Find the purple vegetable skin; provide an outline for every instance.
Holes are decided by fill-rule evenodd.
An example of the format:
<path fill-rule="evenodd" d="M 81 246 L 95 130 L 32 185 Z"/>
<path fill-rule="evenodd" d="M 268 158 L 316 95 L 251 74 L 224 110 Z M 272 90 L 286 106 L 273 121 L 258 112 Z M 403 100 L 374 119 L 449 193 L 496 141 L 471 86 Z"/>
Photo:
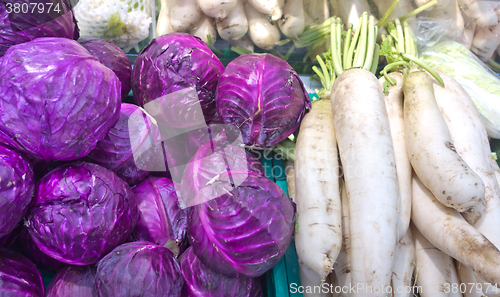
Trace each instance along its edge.
<path fill-rule="evenodd" d="M 221 195 L 216 198 L 192 207 L 188 214 L 190 242 L 196 255 L 209 268 L 221 274 L 231 277 L 241 276 L 256 277 L 260 276 L 277 264 L 287 249 L 291 241 L 294 227 L 295 205 L 275 183 L 262 176 L 252 172 L 248 172 L 248 176 L 242 184 L 234 189 L 229 183 L 226 174 L 210 184 L 203 187 L 196 198 L 204 197 L 223 188 L 231 193 Z"/>
<path fill-rule="evenodd" d="M 39 1 L 18 0 L 14 1 L 0 1 L 0 57 L 4 55 L 9 48 L 14 45 L 27 42 L 39 37 L 56 37 L 67 38 L 77 40 L 79 37 L 79 32 L 77 24 L 68 1 L 58 1 L 60 14 L 55 15 L 52 9 L 52 13 L 47 9 L 41 9 L 42 13 L 26 13 L 17 13 L 19 14 L 8 13 L 8 11 L 13 10 L 13 6 L 6 7 L 8 2 L 10 5 L 19 4 L 19 8 L 25 7 L 31 3 L 43 3 Z"/>
<path fill-rule="evenodd" d="M 95 263 L 117 246 L 128 239 L 138 219 L 138 213 L 134 195 L 129 186 L 114 173 L 98 165 L 84 162 L 78 162 L 60 167 L 46 175 L 39 183 L 33 206 L 28 217 L 28 228 L 34 242 L 44 253 L 64 263 L 76 265 L 87 265 Z"/>
<path fill-rule="evenodd" d="M 167 248 L 147 242 L 139 241 L 121 245 L 115 249 L 101 260 L 98 265 L 97 272 L 94 284 L 94 296 L 99 297 L 133 297 L 137 296 L 152 297 L 180 297 L 184 282 L 179 265 L 171 251 Z"/>
<path fill-rule="evenodd" d="M 15 244 L 19 243 L 18 239 L 21 232 L 24 226 L 23 225 L 24 221 L 21 221 L 9 234 L 4 236 L 0 238 L 0 248 L 8 249 Z"/>
<path fill-rule="evenodd" d="M 25 257 L 10 251 L 0 251 L 0 296 L 11 297 L 44 297 L 44 288 L 42 278 L 35 265 L 26 258 Z"/>
<path fill-rule="evenodd" d="M 132 67 L 130 61 L 124 52 L 118 46 L 103 40 L 98 39 L 94 40 L 79 40 L 80 45 L 81 44 L 105 66 L 111 69 L 119 79 L 121 83 L 121 96 L 122 100 L 126 98 L 131 89 L 131 75 Z"/>
<path fill-rule="evenodd" d="M 161 126 L 177 128 L 195 127 L 204 124 L 212 119 L 216 111 L 215 94 L 218 81 L 224 68 L 222 63 L 201 39 L 185 33 L 171 33 L 153 40 L 144 48 L 135 61 L 132 73 L 132 88 L 135 100 L 151 114 L 156 117 L 161 118 Z"/>
<path fill-rule="evenodd" d="M 230 278 L 215 272 L 205 266 L 197 257 L 191 247 L 183 253 L 179 259 L 181 270 L 185 280 L 185 284 L 183 290 L 183 297 L 259 297 L 263 296 L 262 290 L 258 279 L 241 277 L 239 278 Z"/>
<path fill-rule="evenodd" d="M 150 172 L 144 169 L 152 170 L 155 166 L 162 152 L 160 144 L 161 139 L 158 128 L 151 118 L 138 106 L 122 102 L 120 112 L 120 118 L 104 138 L 104 139 L 98 142 L 96 148 L 90 152 L 87 158 L 89 161 L 100 165 L 115 172 L 118 176 L 131 185 L 135 185 L 145 179 Z"/>
<path fill-rule="evenodd" d="M 31 237 L 27 228 L 23 228 L 20 233 L 19 237 L 19 241 L 23 251 L 23 254 L 27 256 L 38 268 L 50 271 L 56 271 L 65 266 L 66 264 L 55 259 L 47 255 L 40 250 L 33 241 Z"/>
<path fill-rule="evenodd" d="M 35 187 L 34 173 L 31 165 L 26 157 L 10 149 L 0 146 L 0 234 L 0 238 L 4 237 L 14 230 L 25 215 L 32 200 Z"/>
<path fill-rule="evenodd" d="M 309 97 L 298 75 L 287 62 L 270 54 L 243 54 L 229 63 L 221 76 L 216 93 L 217 109 L 224 123 L 240 127 L 244 142 L 247 146 L 261 149 L 272 146 L 285 139 L 297 129 L 305 114 L 311 106 Z"/>
<path fill-rule="evenodd" d="M 52 280 L 47 289 L 46 297 L 93 297 L 93 287 L 96 271 L 96 267 L 93 265 L 89 266 L 66 266 L 58 271 Z"/>
<path fill-rule="evenodd" d="M 0 61 L 0 133 L 0 142 L 34 157 L 46 160 L 75 160 L 88 154 L 109 131 L 119 118 L 120 102 L 120 82 L 114 73 L 108 68 L 104 66 L 82 46 L 73 40 L 62 38 L 38 38 L 32 41 L 12 46 Z"/>
<path fill-rule="evenodd" d="M 135 195 L 139 211 L 139 219 L 134 232 L 135 239 L 141 241 L 148 241 L 159 245 L 168 247 L 176 257 L 185 249 L 187 242 L 186 238 L 187 228 L 187 210 L 180 207 L 174 184 L 171 179 L 151 176 L 132 189 Z"/>

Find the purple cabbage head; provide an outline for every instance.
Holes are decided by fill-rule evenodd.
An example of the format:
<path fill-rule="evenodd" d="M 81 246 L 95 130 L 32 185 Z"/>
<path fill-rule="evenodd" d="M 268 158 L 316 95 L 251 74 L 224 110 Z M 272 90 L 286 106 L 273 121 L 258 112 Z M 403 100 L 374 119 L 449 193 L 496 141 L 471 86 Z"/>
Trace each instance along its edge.
<path fill-rule="evenodd" d="M 49 285 L 45 297 L 67 297 L 71 296 L 78 297 L 93 297 L 93 285 L 97 268 L 93 265 L 87 266 L 70 266 L 68 265 L 58 271 Z"/>
<path fill-rule="evenodd" d="M 31 237 L 27 228 L 23 228 L 20 233 L 19 238 L 19 242 L 22 248 L 23 254 L 33 262 L 38 268 L 50 271 L 56 271 L 65 266 L 66 264 L 55 259 L 47 255 L 38 248 Z"/>
<path fill-rule="evenodd" d="M 216 98 L 218 111 L 224 123 L 236 126 L 240 128 L 244 143 L 248 146 L 261 149 L 272 146 L 285 139 L 296 130 L 311 105 L 308 94 L 298 75 L 286 61 L 270 54 L 243 54 L 229 63 L 221 76 L 218 86 Z"/>
<path fill-rule="evenodd" d="M 175 186 L 172 180 L 167 178 L 150 176 L 137 186 L 133 188 L 135 195 L 139 212 L 139 219 L 134 232 L 134 240 L 147 241 L 163 246 L 167 247 L 173 252 L 176 257 L 183 251 L 187 244 L 186 236 L 187 230 L 187 210 L 180 207 L 179 200 L 177 196 Z"/>
<path fill-rule="evenodd" d="M 171 33 L 153 40 L 144 48 L 135 61 L 132 73 L 132 88 L 135 100 L 151 114 L 161 119 L 161 125 L 177 128 L 181 128 L 197 126 L 211 120 L 216 112 L 215 93 L 219 78 L 224 69 L 223 65 L 217 57 L 201 39 L 185 33 Z"/>
<path fill-rule="evenodd" d="M 179 259 L 181 270 L 185 280 L 185 284 L 183 290 L 183 297 L 261 297 L 263 295 L 259 279 L 242 277 L 236 278 L 230 278 L 215 272 L 204 265 L 197 257 L 190 246 L 181 256 Z"/>
<path fill-rule="evenodd" d="M 79 37 L 79 32 L 77 24 L 71 9 L 72 8 L 69 0 L 54 1 L 53 9 L 51 11 L 44 1 L 22 0 L 7 0 L 0 2 L 0 57 L 4 55 L 9 48 L 14 45 L 27 42 L 39 37 L 56 37 L 67 38 L 77 40 Z M 31 10 L 33 7 L 30 3 L 36 4 L 40 3 L 44 3 L 44 8 L 41 13 L 37 10 L 33 13 L 9 13 L 17 2 L 20 8 L 27 7 Z M 56 12 L 56 5 L 61 10 Z"/>
<path fill-rule="evenodd" d="M 134 194 L 130 187 L 114 173 L 98 165 L 84 162 L 77 162 L 57 168 L 46 175 L 39 183 L 33 205 L 28 216 L 27 224 L 31 236 L 36 245 L 46 254 L 64 263 L 76 265 L 87 265 L 95 263 L 117 246 L 128 239 L 137 221 L 138 215 Z"/>
<path fill-rule="evenodd" d="M 287 197 L 281 188 L 272 181 L 262 176 L 249 171 L 247 177 L 243 183 L 233 188 L 227 173 L 221 174 L 221 177 L 203 187 L 197 196 L 208 196 L 222 188 L 226 193 L 214 199 L 196 205 L 190 209 L 188 218 L 189 226 L 189 239 L 195 253 L 203 264 L 214 271 L 229 277 L 243 276 L 254 277 L 260 276 L 277 264 L 287 249 L 291 241 L 294 228 L 295 206 L 291 199 Z"/>
<path fill-rule="evenodd" d="M 0 146 L 0 234 L 0 238 L 4 237 L 13 231 L 26 214 L 33 197 L 35 186 L 35 182 L 33 170 L 31 165 L 26 157 L 10 149 Z"/>
<path fill-rule="evenodd" d="M 126 98 L 131 89 L 131 75 L 132 67 L 130 61 L 124 52 L 118 46 L 103 40 L 98 39 L 94 40 L 79 40 L 79 43 L 82 45 L 104 65 L 113 71 L 119 79 L 121 83 L 121 96 L 122 100 Z"/>
<path fill-rule="evenodd" d="M 104 137 L 119 118 L 120 102 L 120 82 L 114 73 L 102 64 L 83 47 L 74 40 L 62 38 L 38 38 L 32 41 L 12 46 L 0 61 L 0 134 L 0 143 L 4 144 L 46 161 L 57 160 L 74 160 L 86 155 L 95 147 L 96 143 Z"/>
<path fill-rule="evenodd" d="M 115 172 L 118 176 L 131 185 L 135 185 L 143 180 L 148 176 L 149 172 L 143 169 L 153 169 L 162 153 L 160 143 L 161 140 L 158 128 L 148 114 L 142 109 L 135 105 L 122 102 L 120 112 L 120 118 L 103 139 L 97 143 L 96 148 L 87 155 L 88 160 Z"/>
<path fill-rule="evenodd" d="M 0 296 L 13 297 L 44 297 L 44 287 L 41 275 L 34 264 L 25 257 L 10 251 L 0 251 Z"/>
<path fill-rule="evenodd" d="M 136 296 L 153 297 L 180 297 L 184 281 L 179 265 L 172 252 L 168 248 L 147 242 L 139 241 L 124 244 L 119 246 L 101 260 L 98 264 L 96 276 L 94 283 L 94 296 L 99 297 L 132 297 Z"/>

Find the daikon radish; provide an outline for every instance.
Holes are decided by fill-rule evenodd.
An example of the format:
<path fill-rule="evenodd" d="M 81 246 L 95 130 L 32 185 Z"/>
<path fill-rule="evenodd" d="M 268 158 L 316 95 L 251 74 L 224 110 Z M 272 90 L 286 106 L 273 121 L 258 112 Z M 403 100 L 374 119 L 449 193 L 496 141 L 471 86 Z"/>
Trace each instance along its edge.
<path fill-rule="evenodd" d="M 276 21 L 280 19 L 282 17 L 283 13 L 283 8 L 285 0 L 246 0 L 250 4 L 257 10 L 262 13 L 270 16 L 272 21 Z"/>
<path fill-rule="evenodd" d="M 342 212 L 342 247 L 338 257 L 334 265 L 334 272 L 336 275 L 337 281 L 340 288 L 351 288 L 351 282 L 350 247 L 349 224 L 349 202 L 345 186 L 345 184 L 341 178 L 340 180 L 341 190 Z M 351 296 L 350 292 L 345 292 L 340 295 L 346 297 Z"/>
<path fill-rule="evenodd" d="M 478 26 L 483 27 L 488 27 L 493 26 L 497 24 L 499 20 L 496 14 L 494 9 L 487 4 L 489 3 L 483 3 L 479 1 L 473 0 L 458 0 L 458 3 L 461 10 L 475 22 Z"/>
<path fill-rule="evenodd" d="M 307 12 L 303 10 L 304 22 L 304 26 L 308 26 L 309 25 L 314 21 L 311 17 Z"/>
<path fill-rule="evenodd" d="M 475 274 L 475 278 L 477 283 L 482 289 L 483 294 L 488 297 L 496 297 L 500 296 L 500 289 L 499 289 L 494 285 L 485 281 L 480 275 Z"/>
<path fill-rule="evenodd" d="M 319 274 L 310 268 L 298 257 L 299 270 L 301 285 L 303 288 L 303 297 L 325 297 L 323 293 L 323 287 L 326 283 L 326 279 L 322 279 Z"/>
<path fill-rule="evenodd" d="M 237 3 L 233 10 L 227 15 L 227 17 L 220 21 L 217 21 L 217 30 L 222 39 L 227 40 L 237 40 L 243 37 L 247 33 L 248 29 L 248 21 L 245 12 L 243 4 L 243 0 L 237 0 Z"/>
<path fill-rule="evenodd" d="M 287 160 L 285 166 L 285 170 L 287 185 L 288 195 L 295 203 L 295 175 L 294 162 L 289 160 Z"/>
<path fill-rule="evenodd" d="M 476 24 L 469 17 L 464 14 L 462 14 L 462 16 L 464 20 L 464 30 L 463 35 L 464 45 L 469 49 L 471 49 L 474 36 L 476 28 Z"/>
<path fill-rule="evenodd" d="M 295 172 L 296 194 L 295 201 L 297 206 L 295 242 L 298 257 L 310 268 L 321 276 L 323 282 L 333 269 L 333 265 L 340 251 L 342 244 L 341 217 L 341 205 L 339 183 L 339 168 L 336 139 L 330 100 L 319 100 L 312 103 L 312 107 L 302 121 L 297 139 L 295 151 Z"/>
<path fill-rule="evenodd" d="M 263 14 L 258 11 L 247 2 L 246 2 L 244 6 L 249 26 L 249 35 L 253 43 L 257 46 L 263 49 L 268 50 L 273 49 L 278 41 L 280 41 L 281 33 L 277 25 L 273 23 Z"/>
<path fill-rule="evenodd" d="M 390 288 L 392 271 L 397 241 L 399 190 L 394 152 L 389 122 L 381 86 L 375 76 L 369 71 L 361 69 L 350 69 L 342 73 L 335 81 L 332 88 L 331 100 L 333 111 L 335 128 L 349 202 L 349 221 L 351 252 L 351 282 L 364 288 L 357 288 L 357 296 L 385 296 Z M 378 293 L 369 289 L 379 287 Z"/>
<path fill-rule="evenodd" d="M 432 194 L 414 174 L 412 185 L 412 221 L 425 238 L 440 250 L 472 269 L 490 283 L 499 283 L 500 279 L 500 252 L 491 242 L 472 226 L 466 222 L 460 214 L 455 210 L 445 206 L 438 202 Z M 411 234 L 415 237 L 415 232 Z"/>
<path fill-rule="evenodd" d="M 303 2 L 302 0 L 286 0 L 286 1 L 283 7 L 283 16 L 278 22 L 279 27 L 282 33 L 286 36 L 292 38 L 299 36 L 304 30 L 305 24 Z"/>
<path fill-rule="evenodd" d="M 215 23 L 214 19 L 211 18 L 203 14 L 202 14 L 201 18 L 189 32 L 190 35 L 196 36 L 202 39 L 204 42 L 208 44 L 208 37 L 206 36 L 210 36 L 211 40 L 215 42 L 217 35 L 214 24 Z"/>
<path fill-rule="evenodd" d="M 410 73 L 405 79 L 404 86 L 404 115 L 406 146 L 410 161 L 417 175 L 442 204 L 455 209 L 461 212 L 470 211 L 483 200 L 485 192 L 485 186 L 482 181 L 459 155 L 454 146 L 452 138 L 434 97 L 432 80 L 427 73 L 419 71 Z"/>
<path fill-rule="evenodd" d="M 487 134 L 477 109 L 474 103 L 468 94 L 458 82 L 444 73 L 438 72 L 445 83 L 444 88 L 435 81 L 433 86 L 436 102 L 442 114 L 451 136 L 456 151 L 471 169 L 473 173 L 481 179 L 485 186 L 485 193 L 484 200 L 472 212 L 463 214 L 466 220 L 472 225 L 495 245 L 500 248 L 500 229 L 495 226 L 500 226 L 500 188 L 498 183 L 495 178 L 491 160 L 491 153 Z"/>
<path fill-rule="evenodd" d="M 451 1 L 449 0 L 437 0 L 437 4 L 427 9 L 427 10 L 442 9 L 448 6 Z M 432 0 L 415 0 L 415 4 L 419 7 L 420 7 L 427 3 L 431 1 Z"/>
<path fill-rule="evenodd" d="M 306 17 L 309 16 L 315 23 L 310 25 L 314 26 L 322 23 L 327 20 L 330 16 L 336 15 L 336 13 L 330 11 L 330 7 L 327 0 L 303 0 L 304 10 L 305 15 L 307 15 L 305 18 L 305 24 L 308 25 L 310 24 Z M 310 57 L 312 61 L 315 61 L 317 55 L 322 55 L 322 53 L 326 52 L 328 47 L 325 45 L 320 45 L 313 50 Z M 330 44 L 329 38 L 326 40 L 326 44 Z"/>
<path fill-rule="evenodd" d="M 455 264 L 458 276 L 460 283 L 460 288 L 464 287 L 463 288 L 462 292 L 464 292 L 464 297 L 484 297 L 482 290 L 482 285 L 477 283 L 473 270 L 458 262 Z"/>
<path fill-rule="evenodd" d="M 248 32 L 246 35 L 241 38 L 237 40 L 229 40 L 228 43 L 233 46 L 239 46 L 252 52 L 254 52 L 254 45 L 248 34 Z"/>
<path fill-rule="evenodd" d="M 412 223 L 411 230 L 415 248 L 416 276 L 416 285 L 420 290 L 419 292 L 421 297 L 440 297 L 457 296 L 456 294 L 452 294 L 452 287 L 454 283 L 452 278 L 452 274 L 456 274 L 453 259 L 441 251 L 433 245 L 416 229 Z"/>
<path fill-rule="evenodd" d="M 199 5 L 204 14 L 217 20 L 225 19 L 229 14 L 237 5 L 237 0 L 198 0 Z"/>
<path fill-rule="evenodd" d="M 408 297 L 412 296 L 412 292 L 409 288 L 413 285 L 412 282 L 412 277 L 414 269 L 415 255 L 415 249 L 412 237 L 410 228 L 409 227 L 404 237 L 398 242 L 397 249 L 396 257 L 393 269 L 392 278 L 393 297 Z"/>
<path fill-rule="evenodd" d="M 390 17 L 397 18 L 401 17 L 415 10 L 416 8 L 413 3 L 412 0 L 399 0 L 399 1 L 396 7 Z M 378 9 L 379 15 L 378 13 L 378 18 L 382 18 L 385 12 L 389 10 L 390 7 L 394 1 L 392 0 L 373 0 Z"/>
<path fill-rule="evenodd" d="M 175 32 L 184 32 L 192 28 L 200 19 L 202 15 L 202 12 L 199 5 L 197 0 L 170 0 L 169 8 L 170 6 L 170 23 L 172 27 Z"/>
<path fill-rule="evenodd" d="M 447 4 L 444 6 L 440 6 L 436 5 L 430 8 L 431 10 L 422 13 L 422 16 L 444 20 L 451 20 L 456 28 L 462 33 L 464 29 L 464 20 L 460 9 L 457 0 L 447 0 L 446 3 L 442 2 L 442 4 Z"/>
<path fill-rule="evenodd" d="M 168 0 L 160 0 L 160 9 L 156 27 L 157 31 L 157 37 L 168 34 L 174 32 L 174 31 L 170 23 L 170 10 L 168 4 Z"/>
<path fill-rule="evenodd" d="M 478 57 L 480 59 L 485 62 L 491 59 L 496 49 L 500 44 L 500 23 L 494 26 L 490 27 L 486 27 L 480 28 L 476 32 L 473 39 L 472 44 L 471 51 L 475 53 Z"/>
<path fill-rule="evenodd" d="M 412 170 L 406 149 L 404 125 L 403 113 L 403 82 L 404 78 L 402 73 L 395 72 L 388 75 L 395 80 L 396 84 L 390 86 L 388 92 L 384 95 L 390 126 L 391 136 L 394 147 L 394 152 L 396 160 L 396 166 L 398 178 L 400 194 L 399 215 L 400 219 L 398 223 L 398 240 L 402 239 L 407 232 L 409 226 L 411 211 L 411 180 Z M 383 75 L 379 80 L 382 87 L 386 79 Z"/>

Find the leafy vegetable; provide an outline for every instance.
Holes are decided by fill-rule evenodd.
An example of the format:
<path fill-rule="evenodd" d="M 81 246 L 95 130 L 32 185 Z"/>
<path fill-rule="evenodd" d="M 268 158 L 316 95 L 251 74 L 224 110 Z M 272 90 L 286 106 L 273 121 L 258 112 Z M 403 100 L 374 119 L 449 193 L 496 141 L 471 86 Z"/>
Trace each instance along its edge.
<path fill-rule="evenodd" d="M 17 297 L 44 297 L 44 288 L 42 278 L 39 272 L 33 263 L 32 263 L 26 258 L 13 252 L 4 250 L 0 252 L 0 296 Z"/>
<path fill-rule="evenodd" d="M 101 260 L 98 265 L 94 286 L 94 296 L 101 297 L 115 296 L 126 297 L 140 296 L 161 297 L 180 297 L 182 288 L 184 281 L 178 264 L 171 251 L 167 248 L 147 242 L 141 241 L 123 244 L 119 246 Z"/>
<path fill-rule="evenodd" d="M 296 130 L 305 114 L 311 106 L 310 100 L 301 80 L 291 66 L 283 60 L 270 54 L 244 54 L 230 62 L 221 77 L 219 83 L 217 91 L 217 109 L 225 124 L 236 126 L 240 129 L 244 143 L 248 146 L 262 149 L 273 145 L 286 138 Z"/>
<path fill-rule="evenodd" d="M 44 9 L 38 10 L 34 13 L 8 13 L 14 8 L 9 5 L 18 4 L 20 8 L 28 6 L 33 8 L 33 5 L 29 6 L 34 1 L 24 0 L 17 0 L 15 1 L 4 1 L 0 2 L 0 57 L 4 55 L 9 48 L 14 45 L 27 42 L 39 37 L 56 37 L 67 38 L 77 40 L 79 37 L 79 30 L 76 21 L 72 12 L 69 0 L 55 1 L 54 9 L 50 10 L 48 6 Z M 60 11 L 55 11 L 57 7 Z"/>
<path fill-rule="evenodd" d="M 83 47 L 75 41 L 63 38 L 38 38 L 32 41 L 12 46 L 0 61 L 0 93 L 0 142 L 37 158 L 41 158 L 46 161 L 57 160 L 72 160 L 80 158 L 88 154 L 118 120 L 120 105 L 120 82 L 112 71 L 104 66 Z"/>
<path fill-rule="evenodd" d="M 75 265 L 87 265 L 95 263 L 114 248 L 128 239 L 137 221 L 138 215 L 134 194 L 128 185 L 114 173 L 98 165 L 84 162 L 76 162 L 58 168 L 46 175 L 39 183 L 33 205 L 27 219 L 27 226 L 35 244 L 46 254 L 62 262 Z"/>
<path fill-rule="evenodd" d="M 205 266 L 196 256 L 191 246 L 183 253 L 179 259 L 181 269 L 185 282 L 183 290 L 183 296 L 188 297 L 259 297 L 263 295 L 259 281 L 259 279 L 242 277 L 238 278 L 230 278 L 215 272 Z"/>
<path fill-rule="evenodd" d="M 161 139 L 157 125 L 151 117 L 142 109 L 135 105 L 122 102 L 120 112 L 120 117 L 116 123 L 111 129 L 104 139 L 98 142 L 94 150 L 91 151 L 87 157 L 91 162 L 95 163 L 115 172 L 118 176 L 131 185 L 134 185 L 144 180 L 149 173 L 146 169 L 153 170 L 157 161 L 162 153 L 160 143 Z"/>
<path fill-rule="evenodd" d="M 131 89 L 131 75 L 132 67 L 130 61 L 126 55 L 118 46 L 103 40 L 98 39 L 92 40 L 81 40 L 80 38 L 79 43 L 83 46 L 103 64 L 114 72 L 121 82 L 121 96 L 122 100 L 126 98 Z"/>
<path fill-rule="evenodd" d="M 19 235 L 19 242 L 22 248 L 23 254 L 39 268 L 50 271 L 56 271 L 65 266 L 66 264 L 55 259 L 47 255 L 38 248 L 31 237 L 27 228 L 22 228 Z"/>
<path fill-rule="evenodd" d="M 273 267 L 283 256 L 291 241 L 294 227 L 295 205 L 275 183 L 262 176 L 248 171 L 248 176 L 242 184 L 234 189 L 229 180 L 228 173 L 225 172 L 201 189 L 197 198 L 210 195 L 215 191 L 226 192 L 214 199 L 196 205 L 189 211 L 189 230 L 190 242 L 195 253 L 202 263 L 214 271 L 229 277 L 243 276 L 256 277 L 260 276 Z"/>
<path fill-rule="evenodd" d="M 70 296 L 85 297 L 93 297 L 93 285 L 96 271 L 96 267 L 94 265 L 90 266 L 67 266 L 59 270 L 50 283 L 45 297 L 66 297 Z"/>
<path fill-rule="evenodd" d="M 160 37 L 151 41 L 145 49 L 140 53 L 135 62 L 132 75 L 132 88 L 135 100 L 160 122 L 160 126 L 164 125 L 168 127 L 179 128 L 196 127 L 212 119 L 216 111 L 215 98 L 216 87 L 220 76 L 224 68 L 220 61 L 201 39 L 185 33 L 172 33 Z"/>
<path fill-rule="evenodd" d="M 484 66 L 479 61 L 466 47 L 459 43 L 452 41 L 444 41 L 424 50 L 421 55 L 421 58 L 432 67 L 445 73 L 452 77 L 461 84 L 473 100 L 480 113 L 483 122 L 487 130 L 489 136 L 493 138 L 500 138 L 500 81 L 497 75 L 490 71 Z"/>
<path fill-rule="evenodd" d="M 176 257 L 184 250 L 187 244 L 186 238 L 187 228 L 187 209 L 181 209 L 174 184 L 171 179 L 150 176 L 132 190 L 135 194 L 139 212 L 139 219 L 133 235 L 136 240 L 148 241 L 163 246 L 167 247 L 173 252 Z"/>
<path fill-rule="evenodd" d="M 0 146 L 0 233 L 0 238 L 6 236 L 15 229 L 18 224 L 26 214 L 33 197 L 35 186 L 34 176 L 32 167 L 27 158 L 16 152 L 7 148 Z"/>

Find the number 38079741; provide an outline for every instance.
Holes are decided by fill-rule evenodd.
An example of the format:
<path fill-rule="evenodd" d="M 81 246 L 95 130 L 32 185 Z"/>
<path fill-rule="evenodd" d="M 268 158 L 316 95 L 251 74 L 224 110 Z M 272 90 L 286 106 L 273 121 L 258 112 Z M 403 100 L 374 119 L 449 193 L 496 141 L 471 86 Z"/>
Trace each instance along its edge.
<path fill-rule="evenodd" d="M 39 13 L 39 14 L 46 13 L 48 14 L 53 13 L 61 13 L 60 3 L 54 3 L 50 2 L 46 3 L 24 3 L 6 3 L 6 12 L 9 14 L 13 13 L 16 14 L 27 14 L 32 13 L 30 14 Z"/>

